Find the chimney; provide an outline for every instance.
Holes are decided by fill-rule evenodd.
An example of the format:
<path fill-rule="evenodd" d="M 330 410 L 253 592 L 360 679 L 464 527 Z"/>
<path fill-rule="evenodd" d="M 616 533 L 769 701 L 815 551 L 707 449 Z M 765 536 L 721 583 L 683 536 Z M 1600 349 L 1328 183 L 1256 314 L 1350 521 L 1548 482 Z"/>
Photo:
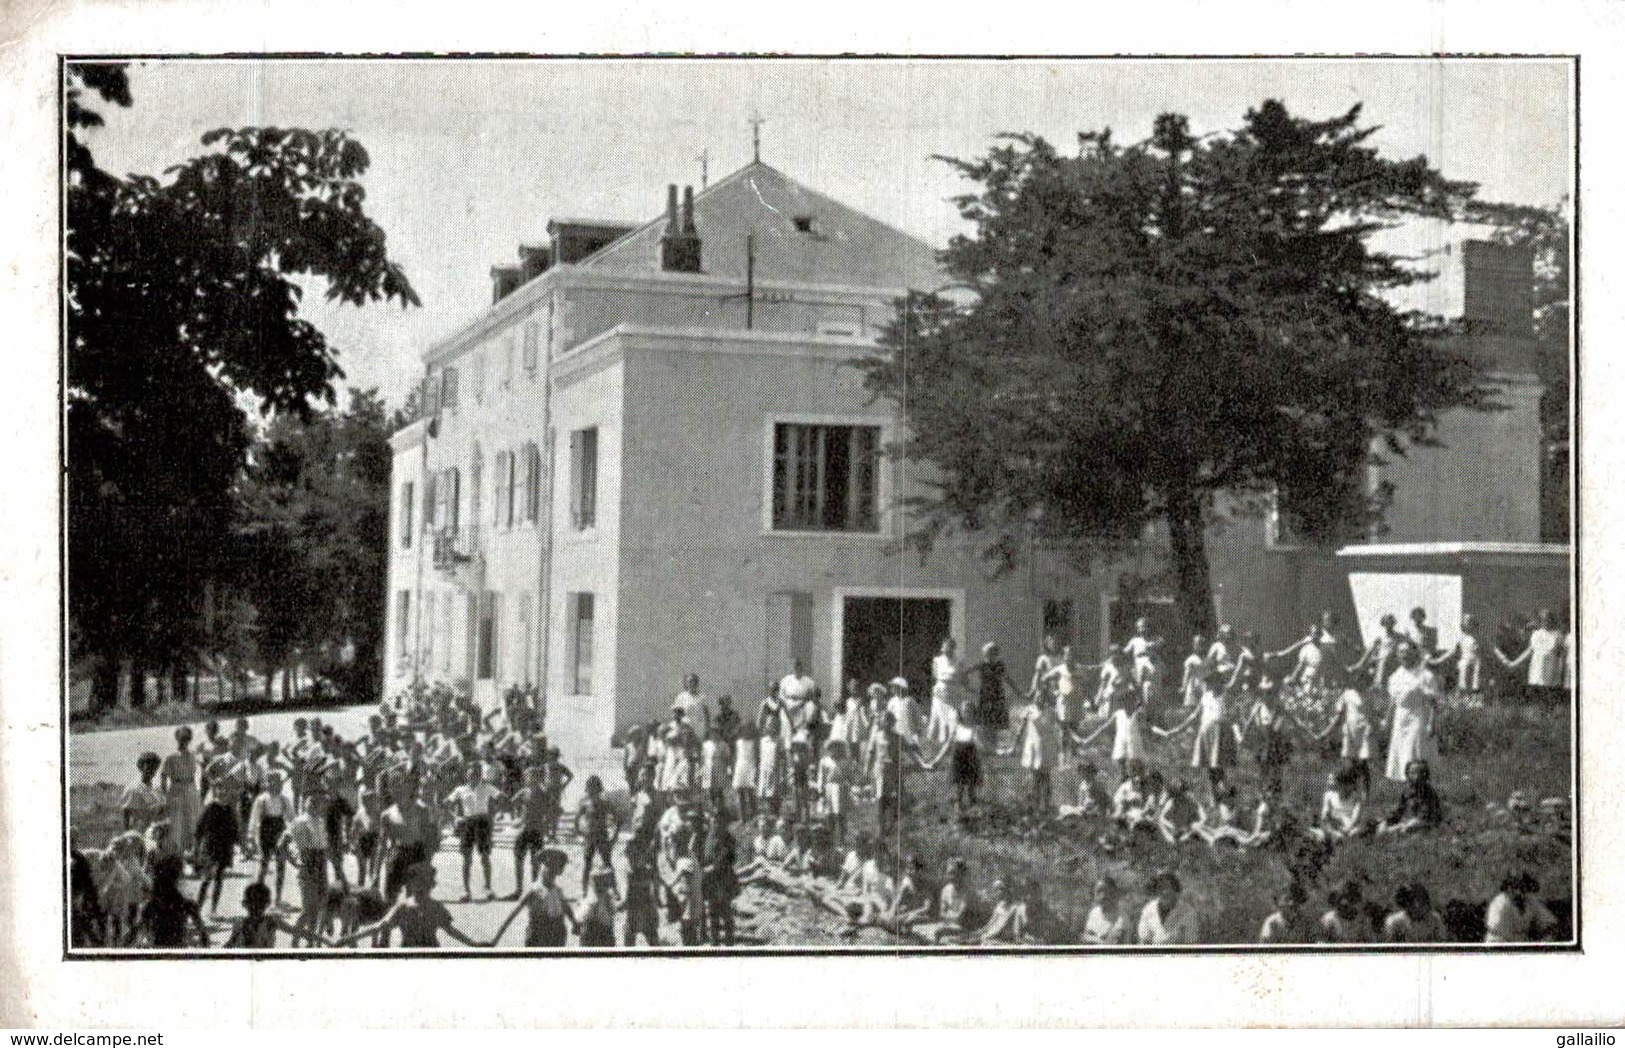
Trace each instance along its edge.
<path fill-rule="evenodd" d="M 493 304 L 499 302 L 516 290 L 524 281 L 524 274 L 522 268 L 518 266 L 494 266 L 490 271 L 493 284 Z"/>
<path fill-rule="evenodd" d="M 1463 271 L 1463 318 L 1471 329 L 1486 333 L 1517 338 L 1531 338 L 1533 334 L 1533 255 L 1529 248 L 1468 239 L 1462 243 Z"/>
<path fill-rule="evenodd" d="M 677 187 L 669 184 L 667 204 L 667 226 L 661 240 L 661 267 L 664 271 L 697 273 L 701 271 L 701 241 L 696 230 L 693 213 L 693 191 L 691 186 L 684 187 L 683 205 L 680 223 L 677 208 Z"/>

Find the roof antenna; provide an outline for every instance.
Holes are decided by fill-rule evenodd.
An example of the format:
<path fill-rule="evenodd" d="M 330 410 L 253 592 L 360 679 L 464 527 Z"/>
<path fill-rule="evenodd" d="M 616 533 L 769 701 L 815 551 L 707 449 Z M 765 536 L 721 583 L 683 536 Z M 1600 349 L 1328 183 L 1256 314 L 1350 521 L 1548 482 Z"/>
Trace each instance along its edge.
<path fill-rule="evenodd" d="M 701 166 L 701 174 L 702 192 L 708 187 L 708 169 L 709 153 L 708 149 L 703 149 L 701 153 L 696 158 L 699 162 Z"/>
<path fill-rule="evenodd" d="M 767 121 L 758 112 L 749 119 L 753 129 L 753 158 L 754 162 L 759 164 L 761 161 L 760 150 L 760 126 Z"/>

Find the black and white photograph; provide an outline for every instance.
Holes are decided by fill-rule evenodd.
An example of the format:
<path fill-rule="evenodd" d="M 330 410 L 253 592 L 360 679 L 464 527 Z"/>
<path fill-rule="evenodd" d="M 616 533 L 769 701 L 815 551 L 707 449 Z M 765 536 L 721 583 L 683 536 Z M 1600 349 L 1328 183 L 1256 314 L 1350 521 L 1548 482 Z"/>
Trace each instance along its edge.
<path fill-rule="evenodd" d="M 283 953 L 309 959 L 716 954 L 1571 953 L 1580 948 L 1576 253 L 1579 59 L 1571 55 L 1108 57 L 142 54 L 60 55 L 62 805 L 60 842 L 61 952 L 69 960 Z"/>

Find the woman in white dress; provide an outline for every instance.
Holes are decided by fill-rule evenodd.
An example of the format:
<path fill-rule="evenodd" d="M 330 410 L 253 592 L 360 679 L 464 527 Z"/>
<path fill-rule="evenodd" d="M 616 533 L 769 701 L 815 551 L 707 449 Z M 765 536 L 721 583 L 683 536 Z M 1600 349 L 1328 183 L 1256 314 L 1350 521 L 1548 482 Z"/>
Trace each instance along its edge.
<path fill-rule="evenodd" d="M 1421 653 L 1412 645 L 1404 644 L 1399 651 L 1399 666 L 1390 675 L 1387 686 L 1392 718 L 1392 733 L 1387 755 L 1386 776 L 1391 782 L 1406 782 L 1405 770 L 1410 761 L 1427 761 L 1432 767 L 1438 758 L 1434 738 L 1434 721 L 1439 694 L 1438 678 L 1422 663 Z"/>

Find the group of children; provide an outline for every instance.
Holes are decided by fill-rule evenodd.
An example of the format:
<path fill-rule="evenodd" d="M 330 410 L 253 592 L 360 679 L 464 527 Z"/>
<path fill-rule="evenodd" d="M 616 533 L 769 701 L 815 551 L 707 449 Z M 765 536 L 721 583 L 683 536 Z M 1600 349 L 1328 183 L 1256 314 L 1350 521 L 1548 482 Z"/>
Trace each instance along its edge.
<path fill-rule="evenodd" d="M 512 821 L 513 909 L 493 940 L 526 915 L 525 945 L 614 945 L 618 920 L 625 945 L 675 940 L 688 945 L 734 943 L 734 898 L 751 882 L 807 895 L 856 928 L 920 929 L 930 941 L 1043 941 L 1053 933 L 1038 885 L 993 884 L 985 914 L 955 901 L 971 898 L 963 867 L 950 865 L 939 888 L 918 860 L 900 861 L 895 844 L 917 775 L 942 769 L 957 812 L 967 819 L 986 799 L 982 778 L 992 757 L 1015 757 L 1028 778 L 1027 806 L 1043 822 L 1099 819 L 1106 851 L 1129 845 L 1144 832 L 1171 841 L 1250 848 L 1424 831 L 1439 824 L 1443 808 L 1431 783 L 1442 668 L 1458 692 L 1488 687 L 1487 654 L 1547 682 L 1573 649 L 1548 616 L 1516 659 L 1479 640 L 1470 616 L 1449 652 L 1418 608 L 1405 634 L 1385 615 L 1378 636 L 1357 653 L 1343 643 L 1329 614 L 1283 651 L 1267 652 L 1252 634 L 1221 626 L 1211 641 L 1196 637 L 1178 675 L 1166 670 L 1163 645 L 1144 621 L 1098 665 L 1081 665 L 1048 637 L 1030 678 L 1018 684 L 991 643 L 967 666 L 947 639 L 932 664 L 929 702 L 919 702 L 906 679 L 848 687 L 832 705 L 797 661 L 747 719 L 725 695 L 712 706 L 691 674 L 665 720 L 631 728 L 621 740 L 630 812 L 610 803 L 598 777 L 589 777 L 573 822 L 561 837 L 562 799 L 574 776 L 542 733 L 539 697 L 513 688 L 498 709 L 484 714 L 463 691 L 421 686 L 383 704 L 361 737 L 346 740 L 319 718 L 295 720 L 292 740 L 261 743 L 241 718 L 229 735 L 211 721 L 199 746 L 184 726 L 170 755 L 143 754 L 119 806 L 125 829 L 102 851 L 75 853 L 74 884 L 84 886 L 76 932 L 88 945 L 180 945 L 205 931 L 239 851 L 258 865 L 232 945 L 390 942 L 420 946 L 458 932 L 433 896 L 433 860 L 448 829 L 458 840 L 465 902 L 477 858 L 485 900 L 494 899 L 491 858 L 497 819 Z M 1300 821 L 1281 796 L 1296 738 L 1335 745 L 1338 759 L 1315 817 Z M 1155 764 L 1152 739 L 1175 740 L 1186 734 L 1203 793 Z M 1383 776 L 1402 787 L 1393 809 L 1374 818 L 1372 768 L 1385 727 L 1390 733 Z M 1244 749 L 1258 762 L 1257 798 L 1244 804 L 1230 773 Z M 580 902 L 567 900 L 558 881 L 569 860 L 564 839 L 580 843 Z M 1108 731 L 1119 782 L 1109 791 L 1089 751 Z M 1079 773 L 1076 804 L 1056 804 L 1053 784 L 1064 766 Z M 300 891 L 296 919 L 279 917 L 289 867 Z M 1153 913 L 1173 912 L 1178 893 L 1149 887 Z M 734 822 L 758 827 L 748 850 L 735 845 Z M 201 881 L 193 899 L 179 893 L 187 862 Z M 1162 915 L 1147 934 L 1156 941 L 1181 922 Z M 875 827 L 847 847 L 855 825 Z"/>

